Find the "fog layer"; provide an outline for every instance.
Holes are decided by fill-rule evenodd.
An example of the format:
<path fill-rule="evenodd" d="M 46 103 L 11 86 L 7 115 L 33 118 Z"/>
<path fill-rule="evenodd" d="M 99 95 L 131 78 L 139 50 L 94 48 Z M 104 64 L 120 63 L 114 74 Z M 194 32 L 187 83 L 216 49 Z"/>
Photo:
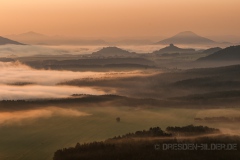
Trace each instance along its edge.
<path fill-rule="evenodd" d="M 30 99 L 53 98 L 63 98 L 71 96 L 73 94 L 90 94 L 94 95 L 105 94 L 106 92 L 99 90 L 99 86 L 97 90 L 94 86 L 89 87 L 81 86 L 71 86 L 57 85 L 61 83 L 77 79 L 78 80 L 96 80 L 107 79 L 111 81 L 115 81 L 115 78 L 124 77 L 131 77 L 138 76 L 136 77 L 147 75 L 156 74 L 151 72 L 141 71 L 113 72 L 78 72 L 68 71 L 46 70 L 40 70 L 34 69 L 17 61 L 15 62 L 0 62 L 0 100 L 5 100 Z M 106 93 L 108 94 L 112 94 L 112 91 Z"/>
<path fill-rule="evenodd" d="M 37 109 L 31 110 L 20 111 L 10 112 L 0 112 L 0 125 L 13 124 L 17 123 L 21 124 L 24 120 L 32 120 L 40 118 L 48 118 L 54 116 L 77 116 L 75 117 L 83 116 L 87 116 L 91 115 L 84 112 L 81 112 L 77 110 L 71 109 L 67 109 L 56 107 L 48 107 L 46 108 Z"/>
<path fill-rule="evenodd" d="M 60 82 L 68 80 L 85 78 L 94 77 L 98 77 L 104 74 L 103 73 L 87 72 L 79 72 L 63 71 L 41 70 L 36 70 L 29 67 L 19 62 L 0 62 L 0 100 L 5 100 L 12 99 L 10 100 L 23 99 L 30 99 L 53 98 L 62 98 L 71 96 L 73 94 L 104 94 L 104 92 L 96 90 L 92 88 L 81 87 L 57 86 L 56 84 Z"/>

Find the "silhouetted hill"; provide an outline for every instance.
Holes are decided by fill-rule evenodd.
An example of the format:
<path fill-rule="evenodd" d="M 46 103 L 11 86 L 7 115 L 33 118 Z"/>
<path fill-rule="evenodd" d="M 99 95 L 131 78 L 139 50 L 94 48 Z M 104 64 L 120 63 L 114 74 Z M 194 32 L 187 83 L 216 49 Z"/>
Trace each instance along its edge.
<path fill-rule="evenodd" d="M 153 52 L 153 53 L 157 54 L 170 53 L 184 53 L 195 52 L 195 49 L 186 49 L 180 48 L 174 45 L 175 44 L 170 44 L 170 45 L 157 51 Z"/>
<path fill-rule="evenodd" d="M 15 45 L 25 45 L 16 41 L 11 40 L 0 36 L 0 45 L 14 44 Z"/>
<path fill-rule="evenodd" d="M 206 57 L 204 57 L 197 60 L 199 61 L 239 61 L 240 59 L 240 45 L 236 46 L 231 46 L 214 53 Z"/>
<path fill-rule="evenodd" d="M 210 54 L 217 52 L 223 49 L 219 47 L 213 47 L 215 48 L 210 48 L 203 51 L 203 53 Z"/>
<path fill-rule="evenodd" d="M 96 52 L 91 53 L 94 55 L 103 56 L 134 56 L 135 54 L 136 53 L 132 53 L 128 51 L 121 49 L 117 47 L 106 47 Z"/>
<path fill-rule="evenodd" d="M 170 43 L 177 44 L 213 44 L 217 43 L 215 42 L 214 41 L 207 38 L 202 37 L 190 31 L 186 31 L 184 32 L 178 33 L 178 34 L 174 36 L 163 40 L 156 43 L 157 44 L 172 44 Z"/>

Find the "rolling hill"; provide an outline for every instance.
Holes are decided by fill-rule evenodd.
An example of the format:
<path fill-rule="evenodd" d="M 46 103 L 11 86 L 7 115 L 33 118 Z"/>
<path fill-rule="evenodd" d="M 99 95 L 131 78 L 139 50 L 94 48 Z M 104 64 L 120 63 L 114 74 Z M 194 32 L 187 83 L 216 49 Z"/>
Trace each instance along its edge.
<path fill-rule="evenodd" d="M 174 45 L 175 44 L 170 44 L 170 45 L 157 51 L 153 52 L 153 53 L 157 54 L 170 53 L 184 53 L 195 52 L 195 49 L 186 49 L 180 48 Z"/>
<path fill-rule="evenodd" d="M 208 56 L 198 59 L 197 61 L 240 61 L 240 45 L 236 46 L 231 46 L 216 52 Z"/>
<path fill-rule="evenodd" d="M 128 56 L 135 56 L 135 53 L 134 53 L 121 49 L 117 47 L 106 47 L 104 48 L 103 48 L 100 50 L 96 52 L 93 52 L 92 55 L 101 56 L 125 56 L 123 57 Z"/>
<path fill-rule="evenodd" d="M 190 31 L 184 31 L 186 32 L 181 32 L 177 34 L 172 37 L 162 40 L 156 43 L 157 44 L 172 44 L 170 43 L 177 44 L 210 44 L 208 45 L 213 44 L 217 43 L 216 42 L 207 38 L 203 37 L 200 36 Z"/>
<path fill-rule="evenodd" d="M 210 48 L 203 51 L 203 53 L 210 54 L 217 52 L 223 49 L 219 47 L 212 47 L 214 48 Z"/>

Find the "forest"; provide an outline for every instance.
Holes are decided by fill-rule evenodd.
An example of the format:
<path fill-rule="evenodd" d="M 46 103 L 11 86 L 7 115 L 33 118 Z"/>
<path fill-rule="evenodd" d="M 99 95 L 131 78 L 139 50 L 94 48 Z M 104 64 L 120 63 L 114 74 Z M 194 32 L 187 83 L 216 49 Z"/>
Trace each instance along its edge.
<path fill-rule="evenodd" d="M 238 160 L 240 156 L 240 152 L 238 151 L 240 148 L 240 137 L 221 134 L 220 133 L 219 129 L 211 128 L 204 126 L 199 126 L 187 125 L 189 126 L 177 127 L 173 127 L 171 126 L 167 127 L 165 131 L 158 127 L 151 127 L 149 130 L 137 131 L 134 133 L 129 133 L 121 136 L 117 136 L 107 140 L 98 142 L 82 143 L 84 144 L 77 143 L 75 147 L 65 148 L 57 150 L 54 154 L 53 160 L 102 160 L 107 159 L 130 160 L 149 160 L 147 159 L 155 160 L 159 159 L 168 160 L 190 160 L 194 159 L 199 160 L 201 159 L 210 160 L 214 157 L 214 159 L 223 159 L 227 157 L 232 160 Z M 189 145 L 191 144 L 201 146 L 205 146 L 192 149 L 184 149 L 184 151 L 179 148 L 175 150 L 171 148 L 172 149 L 166 149 L 165 146 L 168 145 Z M 234 148 L 223 147 L 220 148 L 212 147 L 217 145 L 228 146 L 234 146 Z M 180 136 L 175 133 L 183 133 L 185 134 Z M 210 148 L 206 148 L 206 146 L 211 146 Z M 198 137 L 197 135 L 203 135 Z M 210 136 L 213 134 L 215 136 Z"/>

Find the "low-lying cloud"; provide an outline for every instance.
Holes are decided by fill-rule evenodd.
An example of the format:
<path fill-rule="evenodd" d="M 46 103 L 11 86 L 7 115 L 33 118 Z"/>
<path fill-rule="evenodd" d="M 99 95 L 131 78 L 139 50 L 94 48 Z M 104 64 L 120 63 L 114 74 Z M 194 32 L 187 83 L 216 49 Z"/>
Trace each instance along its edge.
<path fill-rule="evenodd" d="M 68 97 L 73 94 L 92 94 L 94 95 L 105 94 L 106 92 L 102 90 L 102 91 L 91 86 L 91 88 L 82 86 L 81 87 L 75 86 L 70 86 L 58 85 L 58 84 L 76 79 L 81 80 L 85 80 L 108 79 L 114 81 L 115 78 L 124 77 L 139 76 L 148 75 L 151 73 L 143 73 L 143 71 L 118 72 L 78 72 L 68 71 L 46 70 L 40 70 L 34 69 L 30 67 L 19 62 L 0 62 L 0 100 L 4 100 L 31 99 L 54 98 L 63 98 Z M 110 93 L 108 92 L 107 94 L 112 94 Z"/>
<path fill-rule="evenodd" d="M 19 62 L 0 62 L 0 84 L 11 84 L 19 82 L 27 82 L 36 84 L 47 85 L 55 85 L 61 82 L 67 81 L 75 79 L 91 79 L 104 78 L 123 77 L 134 76 L 142 74 L 144 74 L 139 71 L 121 72 L 78 72 L 68 71 L 46 70 L 40 70 L 34 69 L 30 67 Z"/>
<path fill-rule="evenodd" d="M 239 117 L 240 115 L 240 110 L 238 109 L 234 109 L 229 108 L 225 109 L 211 109 L 199 111 L 197 115 L 195 116 L 200 118 L 209 117 L 231 117 L 229 118 L 234 117 Z"/>
<path fill-rule="evenodd" d="M 106 92 L 95 89 L 86 87 L 81 87 L 59 86 L 42 86 L 38 85 L 20 86 L 14 86 L 4 85 L 0 85 L 0 100 L 14 100 L 33 99 L 40 99 L 59 98 L 65 98 L 70 96 L 73 94 L 85 94 L 100 95 L 105 93 Z"/>
<path fill-rule="evenodd" d="M 46 107 L 48 108 L 44 108 L 29 110 L 22 111 L 8 112 L 0 112 L 0 125 L 13 124 L 20 124 L 26 120 L 32 120 L 42 118 L 49 118 L 55 116 L 62 116 L 67 117 L 65 116 L 76 117 L 84 116 L 88 116 L 92 115 L 90 114 L 73 109 L 68 109 L 56 107 Z"/>
<path fill-rule="evenodd" d="M 35 83 L 43 85 L 54 85 L 60 82 L 64 81 L 73 80 L 71 79 L 91 78 L 100 77 L 104 75 L 104 73 L 92 72 L 82 72 L 64 71 L 44 70 L 39 70 L 33 69 L 26 65 L 22 64 L 19 62 L 0 62 L 0 84 L 9 84 L 19 82 L 26 82 Z"/>
<path fill-rule="evenodd" d="M 94 89 L 95 88 L 79 87 L 63 86 L 55 85 L 60 82 L 75 79 L 87 78 L 92 77 L 98 77 L 104 73 L 86 72 L 59 71 L 47 70 L 39 70 L 33 69 L 19 62 L 0 62 L 0 100 L 4 100 L 31 99 L 54 98 L 63 98 L 68 97 L 73 94 L 93 94 L 95 95 L 102 94 L 105 92 Z M 29 84 L 31 85 L 11 85 L 14 84 Z"/>
<path fill-rule="evenodd" d="M 0 55 L 6 57 L 13 57 L 18 56 L 20 57 L 25 56 L 46 55 L 67 55 L 65 54 L 73 55 L 90 54 L 99 50 L 100 50 L 105 47 L 108 47 L 108 45 L 80 45 L 82 46 L 76 45 L 55 45 L 57 46 L 51 45 L 2 45 L 4 46 L 0 46 Z M 115 45 L 118 47 L 131 52 L 142 53 L 150 53 L 154 51 L 158 50 L 164 47 L 166 47 L 166 45 Z"/>

